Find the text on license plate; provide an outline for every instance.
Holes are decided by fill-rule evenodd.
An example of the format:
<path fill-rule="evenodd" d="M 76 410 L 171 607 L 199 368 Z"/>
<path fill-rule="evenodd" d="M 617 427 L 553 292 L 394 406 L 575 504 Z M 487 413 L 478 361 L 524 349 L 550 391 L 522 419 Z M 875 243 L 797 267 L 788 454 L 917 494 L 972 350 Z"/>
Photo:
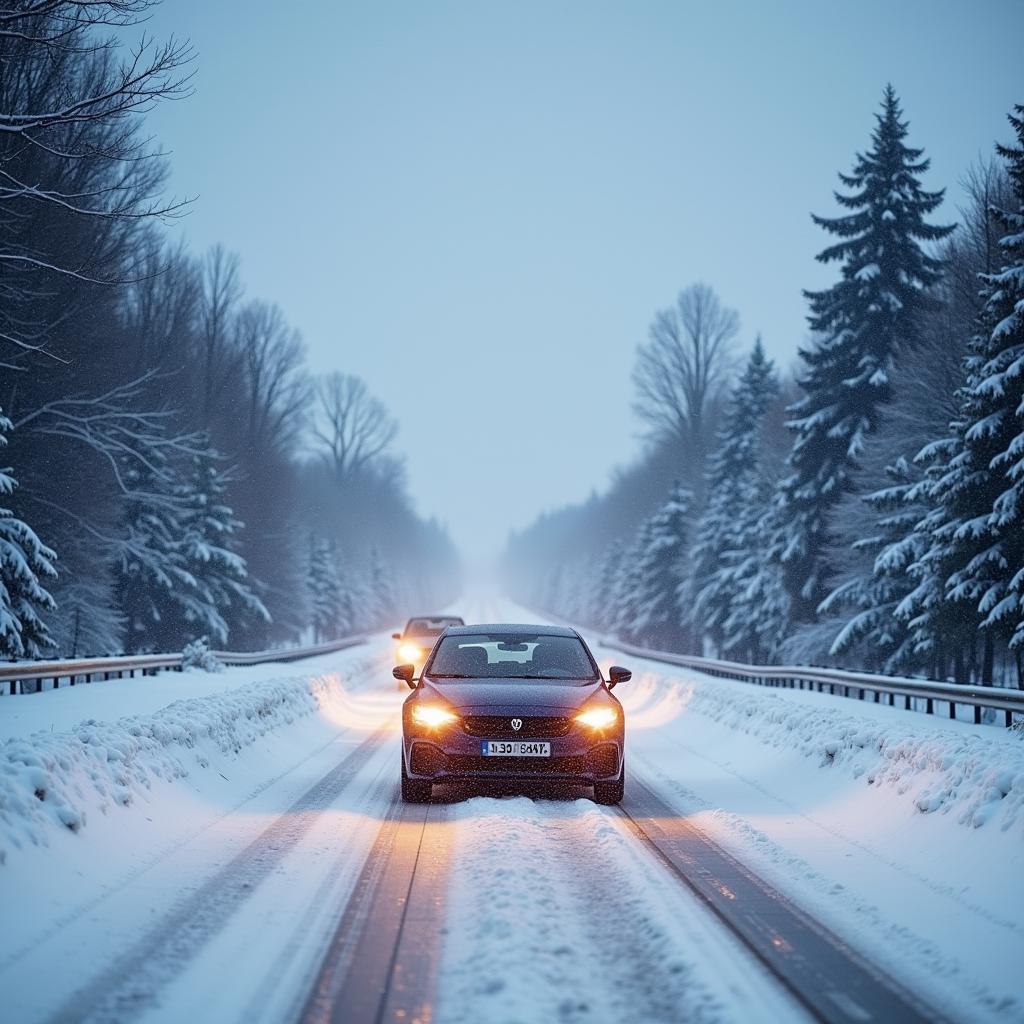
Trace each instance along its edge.
<path fill-rule="evenodd" d="M 481 754 L 485 756 L 550 757 L 550 742 L 509 741 L 481 740 Z"/>

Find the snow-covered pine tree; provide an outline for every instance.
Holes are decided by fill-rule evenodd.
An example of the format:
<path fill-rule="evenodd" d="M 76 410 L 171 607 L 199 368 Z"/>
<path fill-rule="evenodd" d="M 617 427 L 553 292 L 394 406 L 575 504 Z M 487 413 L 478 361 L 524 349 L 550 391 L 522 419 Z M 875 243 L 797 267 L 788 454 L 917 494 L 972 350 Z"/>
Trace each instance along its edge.
<path fill-rule="evenodd" d="M 337 547 L 335 541 L 310 533 L 309 554 L 307 573 L 307 584 L 312 627 L 315 641 L 322 642 L 340 637 L 348 627 L 345 605 L 345 597 L 341 583 Z"/>
<path fill-rule="evenodd" d="M 616 539 L 609 544 L 597 566 L 589 597 L 586 624 L 609 630 L 614 630 L 616 621 L 617 597 L 623 573 L 625 550 L 622 540 Z"/>
<path fill-rule="evenodd" d="M 354 567 L 349 556 L 336 548 L 334 561 L 337 568 L 338 580 L 338 617 L 339 629 L 346 633 L 364 628 L 367 624 L 365 588 L 361 575 Z"/>
<path fill-rule="evenodd" d="M 710 461 L 707 505 L 700 521 L 690 561 L 691 566 L 686 593 L 681 596 L 687 616 L 699 640 L 709 640 L 715 650 L 722 650 L 725 637 L 724 624 L 737 597 L 734 572 L 737 565 L 751 554 L 763 555 L 765 548 L 763 538 L 756 538 L 756 552 L 745 551 L 741 543 L 740 533 L 752 534 L 751 516 L 761 519 L 769 496 L 759 459 L 763 417 L 778 393 L 778 382 L 772 362 L 766 358 L 759 336 L 744 370 L 732 393 L 719 439 L 719 447 Z"/>
<path fill-rule="evenodd" d="M 889 377 L 895 348 L 917 343 L 920 311 L 929 303 L 928 290 L 938 279 L 942 264 L 924 251 L 921 244 L 942 239 L 953 227 L 928 224 L 925 219 L 942 201 L 944 191 L 928 192 L 921 188 L 920 177 L 930 165 L 922 150 L 906 146 L 907 126 L 893 88 L 887 85 L 869 152 L 857 156 L 852 174 L 839 177 L 852 194 L 836 193 L 836 200 L 851 213 L 835 218 L 814 217 L 815 222 L 840 240 L 817 256 L 822 263 L 841 262 L 841 280 L 824 291 L 806 293 L 810 306 L 809 324 L 816 337 L 813 347 L 802 349 L 804 397 L 790 408 L 790 427 L 797 433 L 788 462 L 790 472 L 780 486 L 782 532 L 773 547 L 773 555 L 781 564 L 794 622 L 810 622 L 824 596 L 831 569 L 822 558 L 829 540 L 829 513 L 849 485 L 849 477 L 865 438 L 876 426 L 878 409 L 890 396 Z"/>
<path fill-rule="evenodd" d="M 925 450 L 920 457 L 931 462 L 933 512 L 921 523 L 933 542 L 914 568 L 921 582 L 905 603 L 920 645 L 936 644 L 935 619 L 941 583 L 941 599 L 978 624 L 986 638 L 980 673 L 984 682 L 992 682 L 993 640 L 1017 652 L 1024 650 L 1024 106 L 1018 105 L 1009 117 L 1019 145 L 996 147 L 1007 163 L 1014 196 L 1013 207 L 991 211 L 1006 233 L 1000 238 L 1001 270 L 981 277 L 987 298 L 966 362 L 967 382 L 961 390 L 961 411 L 952 425 L 952 437 Z"/>
<path fill-rule="evenodd" d="M 637 638 L 637 624 L 642 609 L 644 580 L 643 575 L 643 555 L 653 541 L 652 516 L 642 522 L 629 546 L 625 550 L 619 585 L 616 590 L 614 598 L 615 615 L 612 627 L 615 635 L 622 639 L 633 641 Z"/>
<path fill-rule="evenodd" d="M 777 506 L 771 505 L 766 481 L 760 481 L 760 490 L 754 489 L 742 503 L 736 522 L 732 549 L 726 555 L 728 574 L 722 585 L 733 595 L 723 626 L 722 654 L 755 664 L 773 660 L 778 652 L 790 621 L 790 600 L 785 588 L 780 564 L 768 556 L 769 548 L 782 529 Z"/>
<path fill-rule="evenodd" d="M 679 591 L 685 580 L 686 566 L 684 561 L 692 529 L 693 496 L 690 490 L 677 481 L 671 489 L 667 501 L 648 521 L 646 542 L 640 552 L 638 568 L 639 588 L 633 631 L 638 643 L 662 649 L 683 649 L 686 634 L 679 602 Z"/>
<path fill-rule="evenodd" d="M 55 610 L 55 603 L 41 582 L 41 578 L 57 578 L 54 564 L 57 555 L 42 543 L 33 530 L 10 510 L 0 506 L 0 654 L 8 658 L 37 657 L 53 643 L 40 613 Z M 0 498 L 12 494 L 18 486 L 9 468 L 0 468 Z M 7 444 L 6 433 L 12 429 L 12 423 L 0 412 L 0 449 Z"/>
<path fill-rule="evenodd" d="M 371 614 L 368 618 L 370 626 L 381 627 L 388 623 L 397 613 L 397 597 L 392 576 L 377 547 L 373 546 L 370 552 L 370 559 L 367 575 L 367 584 Z"/>
<path fill-rule="evenodd" d="M 856 540 L 852 546 L 856 551 L 875 553 L 871 576 L 854 575 L 840 583 L 821 604 L 818 612 L 826 615 L 849 607 L 854 613 L 833 639 L 829 654 L 839 655 L 861 645 L 868 665 L 889 672 L 906 671 L 914 662 L 914 645 L 897 611 L 915 586 L 909 570 L 927 550 L 928 540 L 917 527 L 924 511 L 919 501 L 921 490 L 919 477 L 903 457 L 887 469 L 891 485 L 863 497 L 863 501 L 876 516 L 875 534 Z"/>
<path fill-rule="evenodd" d="M 245 560 L 238 554 L 236 537 L 243 527 L 224 500 L 226 485 L 224 475 L 217 463 L 219 455 L 204 445 L 204 449 L 192 455 L 189 476 L 176 489 L 180 500 L 179 527 L 181 531 L 180 548 L 184 568 L 194 582 L 193 587 L 170 595 L 181 611 L 181 635 L 174 643 L 175 648 L 204 635 L 217 643 L 227 643 L 232 621 L 243 624 L 252 620 L 270 621 L 269 613 L 251 585 Z"/>
<path fill-rule="evenodd" d="M 48 618 L 48 627 L 60 657 L 110 656 L 122 653 L 126 623 L 118 607 L 114 587 L 113 570 L 109 563 L 111 543 L 106 535 L 99 532 L 80 530 L 74 535 L 66 534 L 61 544 L 60 575 L 51 588 L 58 612 Z"/>
<path fill-rule="evenodd" d="M 181 517 L 183 511 L 175 480 L 165 465 L 156 464 L 158 453 L 152 453 L 153 462 L 145 463 L 133 461 L 122 468 L 120 474 L 125 490 L 122 499 L 122 519 L 120 535 L 114 547 L 113 572 L 117 605 L 126 621 L 125 649 L 130 652 L 171 650 L 180 637 L 177 628 L 182 612 L 182 601 L 195 602 L 196 582 L 186 568 L 182 544 L 184 526 Z"/>

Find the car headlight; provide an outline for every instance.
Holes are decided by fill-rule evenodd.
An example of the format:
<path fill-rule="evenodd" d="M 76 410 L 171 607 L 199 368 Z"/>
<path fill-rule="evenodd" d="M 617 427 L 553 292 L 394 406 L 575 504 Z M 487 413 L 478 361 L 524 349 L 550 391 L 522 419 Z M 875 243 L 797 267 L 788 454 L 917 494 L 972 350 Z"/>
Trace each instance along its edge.
<path fill-rule="evenodd" d="M 411 717 L 414 723 L 425 727 L 434 728 L 449 724 L 457 720 L 458 716 L 445 708 L 437 706 L 416 704 L 411 709 Z"/>
<path fill-rule="evenodd" d="M 619 717 L 616 708 L 605 706 L 601 706 L 588 709 L 576 716 L 576 721 L 592 729 L 597 730 L 607 728 L 617 723 Z"/>
<path fill-rule="evenodd" d="M 398 648 L 398 661 L 401 663 L 415 663 L 422 659 L 425 653 L 423 649 L 418 645 L 406 642 L 401 644 Z"/>

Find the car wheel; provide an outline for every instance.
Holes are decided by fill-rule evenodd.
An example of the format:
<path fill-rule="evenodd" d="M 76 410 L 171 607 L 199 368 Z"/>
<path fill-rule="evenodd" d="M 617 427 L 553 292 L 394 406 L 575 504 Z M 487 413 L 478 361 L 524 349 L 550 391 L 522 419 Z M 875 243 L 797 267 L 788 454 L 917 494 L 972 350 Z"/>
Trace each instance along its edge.
<path fill-rule="evenodd" d="M 432 795 L 432 785 L 431 781 L 416 780 L 409 778 L 406 769 L 404 753 L 401 754 L 401 794 L 403 802 L 420 804 L 429 802 Z"/>
<path fill-rule="evenodd" d="M 607 782 L 598 781 L 594 783 L 594 799 L 596 803 L 603 805 L 614 805 L 620 803 L 624 795 L 625 767 L 624 758 L 618 779 Z"/>

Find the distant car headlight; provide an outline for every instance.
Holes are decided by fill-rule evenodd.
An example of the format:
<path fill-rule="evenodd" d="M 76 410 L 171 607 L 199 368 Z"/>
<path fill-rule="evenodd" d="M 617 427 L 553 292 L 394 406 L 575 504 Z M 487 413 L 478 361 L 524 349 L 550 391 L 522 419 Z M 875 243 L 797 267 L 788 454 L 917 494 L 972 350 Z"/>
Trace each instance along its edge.
<path fill-rule="evenodd" d="M 616 709 L 612 707 L 602 706 L 588 709 L 576 716 L 576 721 L 594 730 L 605 729 L 617 723 L 619 717 Z"/>
<path fill-rule="evenodd" d="M 430 728 L 435 728 L 452 723 L 458 719 L 457 715 L 443 707 L 415 704 L 411 711 L 411 717 L 414 723 Z"/>
<path fill-rule="evenodd" d="M 416 663 L 423 658 L 425 651 L 417 644 L 405 642 L 399 645 L 398 650 L 398 663 Z"/>

